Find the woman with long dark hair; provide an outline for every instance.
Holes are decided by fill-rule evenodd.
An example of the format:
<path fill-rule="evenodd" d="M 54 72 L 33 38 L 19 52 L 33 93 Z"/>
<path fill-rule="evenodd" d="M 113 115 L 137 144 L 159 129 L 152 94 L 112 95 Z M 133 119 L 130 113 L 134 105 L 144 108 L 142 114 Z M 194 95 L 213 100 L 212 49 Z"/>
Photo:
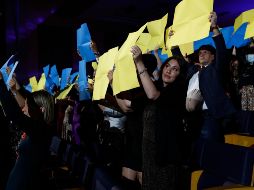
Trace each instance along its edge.
<path fill-rule="evenodd" d="M 182 185 L 188 184 L 188 181 L 184 182 L 179 180 L 181 167 L 185 164 L 184 156 L 183 125 L 183 118 L 185 110 L 186 87 L 183 63 L 182 59 L 178 57 L 172 57 L 166 60 L 164 64 L 162 65 L 158 81 L 154 83 L 149 76 L 142 60 L 142 54 L 140 49 L 138 46 L 134 46 L 131 50 L 138 74 L 147 96 L 150 100 L 150 102 L 145 109 L 143 116 L 143 176 L 142 189 L 149 190 L 153 190 L 157 189 L 164 190 L 183 190 L 187 188 Z"/>

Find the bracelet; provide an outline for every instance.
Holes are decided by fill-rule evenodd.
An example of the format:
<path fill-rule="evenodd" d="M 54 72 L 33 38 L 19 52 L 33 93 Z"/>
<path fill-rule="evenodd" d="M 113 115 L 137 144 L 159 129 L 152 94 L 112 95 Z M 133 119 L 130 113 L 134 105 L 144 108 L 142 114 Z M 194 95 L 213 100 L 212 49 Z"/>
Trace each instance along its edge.
<path fill-rule="evenodd" d="M 146 69 L 148 68 L 145 68 L 137 74 L 141 75 L 148 70 Z"/>

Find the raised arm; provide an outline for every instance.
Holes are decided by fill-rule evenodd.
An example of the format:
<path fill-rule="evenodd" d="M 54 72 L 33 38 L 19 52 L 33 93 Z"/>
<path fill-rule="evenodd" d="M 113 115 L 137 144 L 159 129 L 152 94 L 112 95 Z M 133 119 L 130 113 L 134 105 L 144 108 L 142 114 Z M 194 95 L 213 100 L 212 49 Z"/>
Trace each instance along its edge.
<path fill-rule="evenodd" d="M 216 69 L 222 73 L 223 73 L 224 70 L 229 62 L 228 61 L 228 54 L 223 36 L 219 30 L 219 28 L 217 25 L 217 14 L 214 12 L 212 12 L 209 17 L 209 21 L 211 22 L 211 31 L 212 29 L 214 36 L 213 34 L 213 39 L 215 43 L 216 51 L 216 58 L 215 65 Z"/>
<path fill-rule="evenodd" d="M 158 91 L 150 77 L 148 73 L 147 74 L 147 69 L 146 69 L 142 60 L 142 53 L 139 47 L 138 46 L 134 46 L 131 48 L 131 52 L 133 55 L 133 59 L 135 63 L 137 70 L 137 72 L 139 76 L 144 89 L 146 94 L 149 99 L 156 100 L 160 95 L 160 91 Z"/>
<path fill-rule="evenodd" d="M 20 90 L 20 86 L 17 83 L 17 82 L 16 78 L 12 78 L 9 83 L 10 89 L 18 104 L 20 108 L 23 108 L 25 105 L 25 99 L 21 94 L 19 90 Z"/>

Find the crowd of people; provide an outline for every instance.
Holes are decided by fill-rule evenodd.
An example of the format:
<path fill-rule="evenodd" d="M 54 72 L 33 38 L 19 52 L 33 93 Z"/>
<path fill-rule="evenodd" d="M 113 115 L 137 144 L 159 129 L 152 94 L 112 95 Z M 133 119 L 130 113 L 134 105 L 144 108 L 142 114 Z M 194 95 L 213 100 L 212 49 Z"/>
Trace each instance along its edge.
<path fill-rule="evenodd" d="M 20 86 L 14 74 L 8 85 L 10 89 L 9 91 L 0 72 L 0 99 L 1 105 L 0 114 L 2 132 L 0 140 L 4 152 L 1 154 L 0 167 L 1 188 L 8 190 L 23 190 L 46 189 L 46 179 L 42 172 L 47 166 L 51 138 L 56 135 L 69 142 L 79 145 L 99 163 L 106 166 L 117 175 L 121 176 L 123 186 L 128 190 L 142 189 L 147 190 L 181 190 L 190 189 L 191 174 L 198 166 L 195 160 L 196 143 L 199 139 L 225 143 L 224 134 L 229 133 L 251 131 L 254 125 L 254 44 L 250 43 L 246 47 L 227 49 L 222 35 L 217 24 L 217 14 L 213 11 L 209 17 L 215 48 L 210 45 L 202 45 L 192 56 L 183 56 L 177 46 L 172 47 L 173 56 L 168 58 L 162 63 L 156 49 L 153 54 L 143 54 L 140 48 L 136 45 L 130 49 L 135 65 L 140 87 L 113 95 L 112 87 L 114 70 L 108 71 L 109 85 L 104 99 L 97 101 L 88 100 L 79 101 L 79 88 L 75 84 L 65 100 L 54 100 L 54 96 L 44 90 L 31 93 Z M 99 55 L 95 42 L 91 42 L 91 47 L 98 59 Z M 170 31 L 168 38 L 174 35 L 174 31 Z M 89 86 L 91 94 L 93 89 L 93 83 Z M 94 144 L 98 145 L 99 149 L 94 149 Z"/>

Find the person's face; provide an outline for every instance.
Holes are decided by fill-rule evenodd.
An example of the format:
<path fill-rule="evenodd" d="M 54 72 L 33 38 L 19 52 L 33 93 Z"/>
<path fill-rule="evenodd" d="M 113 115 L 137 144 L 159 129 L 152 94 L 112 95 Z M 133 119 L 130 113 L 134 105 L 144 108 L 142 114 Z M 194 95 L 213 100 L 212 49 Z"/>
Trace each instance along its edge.
<path fill-rule="evenodd" d="M 166 86 L 170 83 L 174 82 L 177 77 L 180 73 L 180 67 L 178 63 L 175 59 L 170 60 L 168 63 L 164 63 L 166 64 L 163 69 L 162 74 L 162 79 L 164 86 Z"/>
<path fill-rule="evenodd" d="M 207 65 L 211 63 L 214 59 L 214 56 L 210 51 L 206 50 L 200 50 L 199 53 L 199 62 L 203 65 Z"/>
<path fill-rule="evenodd" d="M 237 70 L 239 65 L 239 64 L 238 60 L 234 60 L 236 61 L 232 62 L 232 68 L 233 70 Z"/>
<path fill-rule="evenodd" d="M 30 117 L 28 110 L 27 98 L 25 101 L 25 104 L 23 108 L 22 109 L 23 114 L 24 114 L 29 117 Z"/>

